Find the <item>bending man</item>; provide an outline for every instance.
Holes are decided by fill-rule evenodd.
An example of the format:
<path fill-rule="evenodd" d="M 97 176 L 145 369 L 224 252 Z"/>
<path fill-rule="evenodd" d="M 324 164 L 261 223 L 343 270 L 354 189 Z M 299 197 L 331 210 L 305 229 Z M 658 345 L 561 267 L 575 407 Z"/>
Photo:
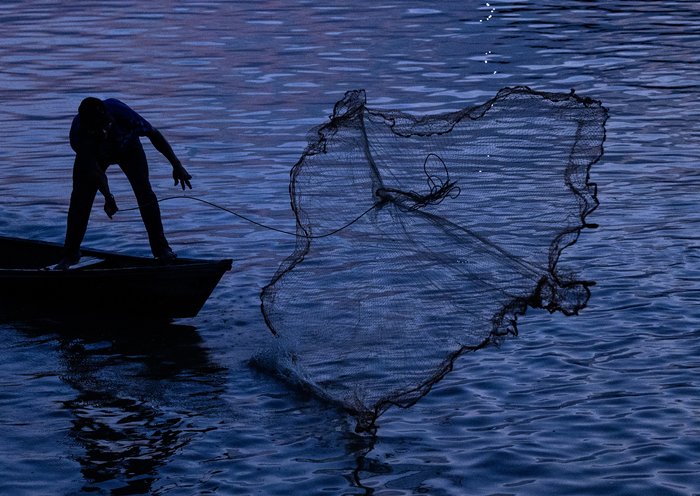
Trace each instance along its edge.
<path fill-rule="evenodd" d="M 57 267 L 64 269 L 80 260 L 80 246 L 84 237 L 93 203 L 98 189 L 105 198 L 104 210 L 110 218 L 117 212 L 118 208 L 109 188 L 106 171 L 110 165 L 117 163 L 128 179 L 137 199 L 142 219 L 146 228 L 152 253 L 157 258 L 165 261 L 172 260 L 175 256 L 164 235 L 159 206 L 149 181 L 148 163 L 139 137 L 147 136 L 153 145 L 172 165 L 175 184 L 191 188 L 191 176 L 182 165 L 164 136 L 146 120 L 124 103 L 116 99 L 102 100 L 89 96 L 80 103 L 77 116 L 73 120 L 70 132 L 70 145 L 76 153 L 73 171 L 73 188 L 70 201 L 64 250 L 64 257 Z"/>

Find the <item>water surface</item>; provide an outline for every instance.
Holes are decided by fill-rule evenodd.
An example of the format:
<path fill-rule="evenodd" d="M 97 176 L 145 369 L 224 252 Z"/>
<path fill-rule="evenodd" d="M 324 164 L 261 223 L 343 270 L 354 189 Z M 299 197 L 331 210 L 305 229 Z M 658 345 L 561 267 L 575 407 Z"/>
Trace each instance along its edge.
<path fill-rule="evenodd" d="M 0 324 L 4 345 L 0 362 L 0 494 L 456 494 L 699 494 L 700 414 L 700 269 L 699 85 L 700 9 L 695 2 L 579 1 L 405 2 L 286 2 L 3 2 L 0 8 L 0 98 L 0 194 L 2 234 L 62 241 L 73 156 L 66 141 L 71 117 L 81 99 L 88 94 L 124 99 L 164 132 L 194 177 L 192 193 L 285 230 L 295 227 L 287 191 L 289 171 L 304 149 L 309 128 L 324 121 L 347 89 L 365 88 L 369 106 L 433 114 L 483 103 L 504 86 L 527 85 L 543 91 L 570 91 L 601 100 L 610 110 L 604 159 L 592 169 L 602 206 L 588 219 L 601 227 L 584 233 L 561 261 L 596 283 L 588 308 L 575 318 L 532 311 L 520 321 L 520 337 L 462 357 L 448 376 L 413 408 L 386 412 L 375 439 L 354 434 L 354 421 L 332 406 L 299 393 L 246 365 L 249 359 L 270 346 L 271 337 L 259 313 L 259 291 L 294 247 L 294 240 L 189 200 L 171 200 L 162 204 L 167 235 L 180 256 L 231 257 L 236 263 L 198 317 L 158 329 L 109 330 L 103 321 L 83 329 L 16 323 Z M 96 207 L 85 245 L 149 255 L 145 234 L 136 212 L 122 212 L 111 222 Z M 160 198 L 175 194 L 167 162 L 148 146 L 153 186 Z M 109 176 L 120 207 L 134 206 L 127 183 L 115 168 Z"/>

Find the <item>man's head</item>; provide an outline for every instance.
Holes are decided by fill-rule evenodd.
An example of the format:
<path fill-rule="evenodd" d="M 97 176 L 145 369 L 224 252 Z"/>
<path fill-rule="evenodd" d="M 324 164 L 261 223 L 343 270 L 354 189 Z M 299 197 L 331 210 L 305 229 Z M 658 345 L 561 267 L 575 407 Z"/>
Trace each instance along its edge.
<path fill-rule="evenodd" d="M 81 103 L 78 110 L 81 126 L 89 133 L 101 133 L 105 131 L 110 122 L 104 103 L 100 99 L 93 97 L 86 97 Z"/>

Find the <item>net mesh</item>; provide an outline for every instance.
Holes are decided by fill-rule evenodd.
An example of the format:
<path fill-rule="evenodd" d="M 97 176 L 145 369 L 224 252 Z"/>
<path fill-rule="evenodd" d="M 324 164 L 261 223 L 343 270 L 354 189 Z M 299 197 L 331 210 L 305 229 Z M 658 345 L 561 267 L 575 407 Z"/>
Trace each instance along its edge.
<path fill-rule="evenodd" d="M 340 405 L 356 416 L 359 430 L 373 428 L 377 417 L 392 405 L 405 407 L 414 403 L 451 369 L 455 357 L 516 333 L 516 319 L 529 306 L 573 315 L 587 304 L 590 283 L 557 272 L 556 265 L 562 249 L 575 242 L 588 214 L 597 206 L 595 185 L 589 182 L 589 169 L 602 155 L 607 111 L 599 102 L 573 94 L 549 94 L 520 87 L 503 89 L 485 104 L 455 112 L 418 118 L 401 112 L 367 108 L 364 90 L 350 91 L 336 105 L 329 121 L 311 132 L 307 149 L 291 171 L 290 195 L 297 222 L 297 249 L 284 261 L 261 295 L 263 315 L 281 350 L 270 367 L 283 378 Z"/>

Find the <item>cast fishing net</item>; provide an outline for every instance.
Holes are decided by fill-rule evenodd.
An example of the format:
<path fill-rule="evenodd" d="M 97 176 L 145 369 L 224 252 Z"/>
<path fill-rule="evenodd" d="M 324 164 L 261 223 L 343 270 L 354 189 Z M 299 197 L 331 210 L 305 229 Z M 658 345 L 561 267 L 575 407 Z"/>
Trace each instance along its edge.
<path fill-rule="evenodd" d="M 261 295 L 263 316 L 283 350 L 273 367 L 276 373 L 322 397 L 341 405 L 357 417 L 359 429 L 371 428 L 379 415 L 392 405 L 405 407 L 414 403 L 451 369 L 455 357 L 516 333 L 516 318 L 530 306 L 573 315 L 587 304 L 590 284 L 555 270 L 562 249 L 575 242 L 588 214 L 597 206 L 595 186 L 588 181 L 590 168 L 602 155 L 607 113 L 600 103 L 574 94 L 549 94 L 520 87 L 503 89 L 486 104 L 453 113 L 416 117 L 400 112 L 367 108 L 364 90 L 348 92 L 336 105 L 330 121 L 311 132 L 309 146 L 291 171 L 290 196 L 297 223 L 297 242 L 295 252 L 283 263 Z"/>

